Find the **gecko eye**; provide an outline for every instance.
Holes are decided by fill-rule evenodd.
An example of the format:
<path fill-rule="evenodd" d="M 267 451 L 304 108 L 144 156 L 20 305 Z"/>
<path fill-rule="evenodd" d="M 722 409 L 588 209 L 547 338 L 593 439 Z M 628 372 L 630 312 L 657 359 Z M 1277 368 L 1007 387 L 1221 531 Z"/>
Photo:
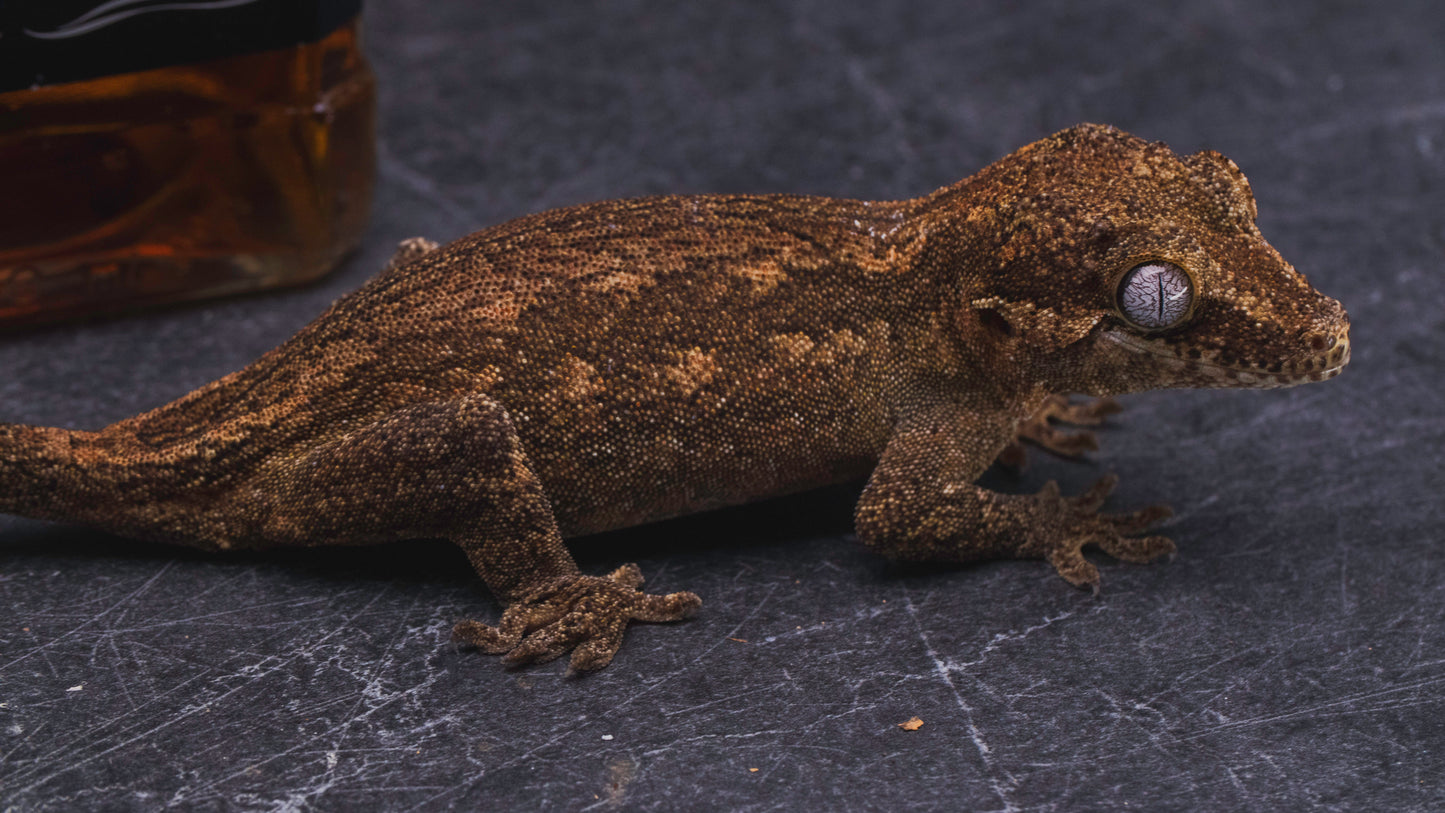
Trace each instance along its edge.
<path fill-rule="evenodd" d="M 1177 266 L 1161 262 L 1149 262 L 1135 267 L 1125 274 L 1120 282 L 1116 295 L 1119 308 L 1126 318 L 1137 326 L 1150 330 L 1168 328 L 1180 322 L 1189 311 L 1193 296 L 1192 286 L 1189 276 Z"/>

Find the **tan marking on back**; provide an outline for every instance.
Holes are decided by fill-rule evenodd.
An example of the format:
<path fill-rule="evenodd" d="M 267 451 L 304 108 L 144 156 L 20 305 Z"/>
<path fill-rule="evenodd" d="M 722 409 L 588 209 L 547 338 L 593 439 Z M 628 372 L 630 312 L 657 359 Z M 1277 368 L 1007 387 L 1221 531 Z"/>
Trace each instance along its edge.
<path fill-rule="evenodd" d="M 705 353 L 698 348 L 691 348 L 683 353 L 679 363 L 665 367 L 663 374 L 669 383 L 684 397 L 692 395 L 712 381 L 718 371 L 718 366 L 711 354 Z"/>
<path fill-rule="evenodd" d="M 752 285 L 755 293 L 763 294 L 771 291 L 780 284 L 787 281 L 788 276 L 779 262 L 770 259 L 755 263 L 737 266 L 733 271 L 736 275 L 749 281 Z"/>
<path fill-rule="evenodd" d="M 573 401 L 582 401 L 590 399 L 605 392 L 605 384 L 599 379 L 596 368 L 585 361 L 569 355 L 559 366 L 557 373 L 561 379 L 558 391 L 567 399 Z"/>

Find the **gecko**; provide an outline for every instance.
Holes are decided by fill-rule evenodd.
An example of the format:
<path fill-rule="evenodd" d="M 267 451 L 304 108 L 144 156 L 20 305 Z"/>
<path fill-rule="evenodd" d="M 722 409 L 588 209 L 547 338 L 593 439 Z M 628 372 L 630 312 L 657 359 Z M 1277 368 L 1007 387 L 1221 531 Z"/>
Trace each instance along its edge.
<path fill-rule="evenodd" d="M 679 621 L 702 604 L 693 592 L 647 593 L 634 563 L 602 576 L 580 573 L 564 539 L 866 477 L 854 516 L 857 538 L 894 560 L 952 563 L 1004 558 L 1043 559 L 1072 585 L 1098 587 L 1098 568 L 1080 553 L 1089 544 L 1124 562 L 1147 562 L 1175 550 L 1154 528 L 1171 513 L 1158 505 L 1123 514 L 1100 511 L 1116 482 L 1111 474 L 1075 497 L 1050 482 L 1035 494 L 999 494 L 974 483 L 993 462 L 1022 463 L 1022 440 L 1071 457 L 1098 445 L 1087 427 L 1118 408 L 1111 396 L 1165 387 L 1280 387 L 1334 378 L 1349 361 L 1348 317 L 1339 302 L 1319 293 L 1259 233 L 1252 188 L 1233 161 L 1209 149 L 1186 156 L 1111 127 L 1083 123 L 1023 147 L 959 182 L 910 201 L 865 201 L 794 195 L 657 196 L 549 210 L 483 229 L 446 245 L 409 239 L 380 274 L 260 359 L 173 402 L 93 432 L 0 423 L 0 511 L 214 551 L 444 539 L 456 544 L 504 608 L 496 625 L 461 619 L 453 638 L 517 665 L 569 655 L 572 670 L 596 670 L 611 662 L 631 621 Z"/>

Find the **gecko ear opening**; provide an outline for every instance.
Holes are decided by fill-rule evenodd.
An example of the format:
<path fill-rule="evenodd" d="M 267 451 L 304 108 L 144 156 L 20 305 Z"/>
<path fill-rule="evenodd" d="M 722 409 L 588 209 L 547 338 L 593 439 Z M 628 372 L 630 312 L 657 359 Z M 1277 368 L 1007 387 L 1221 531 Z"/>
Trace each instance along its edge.
<path fill-rule="evenodd" d="M 986 329 L 1004 336 L 1010 336 L 1014 333 L 1011 323 L 997 310 L 991 307 L 981 309 L 977 311 L 981 323 Z"/>
<path fill-rule="evenodd" d="M 1018 336 L 1024 343 L 1045 351 L 1060 350 L 1085 338 L 1104 317 L 1103 312 L 1061 313 L 1052 308 L 1040 308 L 1030 303 L 1011 302 L 996 296 L 970 302 L 981 324 L 1005 336 Z"/>

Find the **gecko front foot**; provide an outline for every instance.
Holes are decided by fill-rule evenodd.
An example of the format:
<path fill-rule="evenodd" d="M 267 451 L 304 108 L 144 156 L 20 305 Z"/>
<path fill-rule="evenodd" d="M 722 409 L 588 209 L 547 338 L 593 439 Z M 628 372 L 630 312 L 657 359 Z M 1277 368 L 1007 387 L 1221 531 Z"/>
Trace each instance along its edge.
<path fill-rule="evenodd" d="M 701 604 L 700 598 L 692 592 L 677 592 L 664 595 L 646 594 L 639 590 L 644 580 L 636 564 L 627 564 L 604 577 L 576 574 L 553 579 L 530 595 L 509 605 L 496 628 L 468 619 L 454 626 L 453 637 L 492 654 L 503 654 L 507 664 L 547 662 L 571 650 L 570 669 L 589 672 L 607 666 L 620 646 L 629 621 L 666 622 L 689 618 Z"/>
<path fill-rule="evenodd" d="M 998 462 L 1011 468 L 1021 470 L 1027 466 L 1027 454 L 1024 440 L 1030 441 L 1053 453 L 1067 457 L 1077 457 L 1086 452 L 1098 449 L 1097 435 L 1092 431 L 1085 430 L 1073 432 L 1063 431 L 1052 424 L 1051 420 L 1066 424 L 1081 426 L 1095 426 L 1101 424 L 1107 416 L 1119 413 L 1123 409 L 1113 398 L 1100 398 L 1074 404 L 1065 395 L 1052 395 L 1047 398 L 1039 410 L 1019 424 L 1016 437 L 998 456 Z"/>
<path fill-rule="evenodd" d="M 1163 536 L 1134 537 L 1172 515 L 1172 510 L 1165 505 L 1156 505 L 1125 514 L 1102 514 L 1097 511 L 1117 484 L 1117 476 L 1107 475 L 1099 480 L 1085 493 L 1075 497 L 1062 497 L 1056 483 L 1050 481 L 1038 495 L 1045 505 L 1051 505 L 1058 512 L 1044 539 L 1033 545 L 1033 552 L 1048 560 L 1065 580 L 1078 587 L 1092 586 L 1097 590 L 1099 579 L 1097 568 L 1083 557 L 1081 548 L 1092 543 L 1121 561 L 1143 563 L 1175 551 L 1175 543 Z"/>

